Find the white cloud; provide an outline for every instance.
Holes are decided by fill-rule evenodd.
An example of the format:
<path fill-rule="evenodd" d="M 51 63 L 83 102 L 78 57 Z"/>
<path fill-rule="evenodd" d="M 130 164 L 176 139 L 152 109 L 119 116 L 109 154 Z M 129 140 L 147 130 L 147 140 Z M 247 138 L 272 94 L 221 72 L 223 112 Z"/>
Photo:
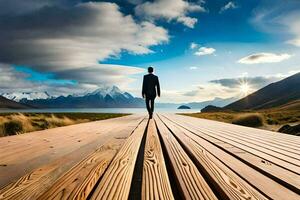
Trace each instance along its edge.
<path fill-rule="evenodd" d="M 190 49 L 194 49 L 198 47 L 198 44 L 193 42 L 190 44 Z"/>
<path fill-rule="evenodd" d="M 220 9 L 220 13 L 222 13 L 227 10 L 232 9 L 236 9 L 238 6 L 232 1 L 229 2 Z"/>
<path fill-rule="evenodd" d="M 200 84 L 190 90 L 184 91 L 180 93 L 182 97 L 181 98 L 187 102 L 197 102 L 210 100 L 215 98 L 216 97 L 229 98 L 239 96 L 240 92 L 237 88 L 230 88 L 217 83 L 213 83 L 210 82 L 206 83 Z"/>
<path fill-rule="evenodd" d="M 110 86 L 116 84 L 120 87 L 126 88 L 128 84 L 135 80 L 129 76 L 144 72 L 144 69 L 135 67 L 128 66 L 100 64 L 98 65 L 76 69 L 72 69 L 59 72 L 55 75 L 61 78 L 59 80 L 55 77 L 50 80 L 30 80 L 31 74 L 17 70 L 13 67 L 9 65 L 0 63 L 0 93 L 11 92 L 32 92 L 33 87 L 35 92 L 42 92 L 46 91 L 52 95 L 56 96 L 63 95 L 76 94 L 90 92 L 104 85 Z M 68 81 L 72 75 L 72 79 L 76 80 L 76 84 Z M 59 81 L 64 80 L 64 83 Z"/>
<path fill-rule="evenodd" d="M 292 45 L 300 47 L 300 36 L 299 39 L 296 39 L 288 40 L 287 43 Z"/>
<path fill-rule="evenodd" d="M 47 91 L 53 95 L 78 93 L 87 90 L 92 90 L 102 85 L 117 85 L 120 87 L 127 87 L 128 84 L 134 81 L 133 75 L 143 72 L 143 69 L 129 66 L 113 65 L 101 64 L 101 61 L 111 57 L 118 57 L 123 50 L 133 54 L 143 54 L 152 53 L 151 46 L 167 42 L 169 38 L 167 30 L 150 22 L 143 21 L 138 23 L 129 15 L 123 15 L 116 4 L 110 3 L 82 3 L 65 7 L 61 7 L 54 5 L 42 8 L 37 8 L 33 10 L 29 9 L 21 16 L 17 14 L 5 19 L 0 17 L 1 36 L 0 39 L 0 90 L 13 91 L 27 91 L 33 88 L 37 91 Z M 18 65 L 25 66 L 41 73 L 54 74 L 53 81 L 36 82 L 25 79 L 31 74 L 22 73 L 15 70 L 11 65 Z M 75 81 L 77 84 L 56 84 L 61 80 Z M 25 18 L 27 23 L 23 22 Z"/>
<path fill-rule="evenodd" d="M 175 20 L 182 23 L 188 27 L 193 28 L 197 21 L 197 19 L 195 18 L 188 17 L 187 14 L 191 12 L 205 12 L 206 10 L 200 5 L 199 5 L 182 0 L 154 0 L 153 2 L 149 2 L 147 1 L 137 6 L 136 5 L 135 12 L 137 15 L 151 19 L 157 19 L 162 18 L 168 20 L 168 21 Z"/>
<path fill-rule="evenodd" d="M 182 23 L 186 26 L 190 28 L 194 28 L 194 26 L 197 22 L 198 20 L 195 18 L 188 17 L 184 16 L 180 16 L 182 17 L 177 18 L 177 21 Z"/>
<path fill-rule="evenodd" d="M 291 13 L 286 16 L 285 15 L 281 21 L 287 28 L 286 30 L 293 36 L 293 38 L 285 42 L 287 42 L 287 43 L 295 46 L 300 47 L 300 10 L 299 10 L 296 12 Z"/>
<path fill-rule="evenodd" d="M 216 50 L 216 49 L 209 47 L 200 47 L 194 54 L 194 55 L 201 56 L 213 54 Z"/>
<path fill-rule="evenodd" d="M 244 64 L 251 64 L 268 63 L 276 63 L 281 62 L 290 58 L 292 56 L 289 54 L 281 54 L 267 53 L 261 52 L 263 53 L 259 53 L 253 54 L 242 58 L 237 62 Z"/>
<path fill-rule="evenodd" d="M 283 4 L 281 0 L 274 0 L 269 2 L 266 1 L 263 5 L 265 6 L 260 6 L 253 11 L 254 15 L 251 21 L 257 28 L 263 31 L 280 35 L 284 36 L 281 38 L 288 38 L 285 43 L 300 47 L 300 1 L 285 1 Z"/>
<path fill-rule="evenodd" d="M 197 70 L 199 68 L 195 66 L 192 66 L 188 68 L 191 70 Z"/>
<path fill-rule="evenodd" d="M 21 16 L 15 14 L 9 18 L 5 19 L 0 18 L 1 35 L 0 42 L 0 61 L 4 63 L 29 66 L 34 69 L 41 72 L 55 72 L 76 69 L 81 69 L 85 67 L 95 66 L 102 68 L 98 63 L 110 57 L 117 57 L 123 50 L 133 54 L 143 54 L 152 53 L 151 46 L 167 42 L 169 38 L 167 30 L 150 22 L 142 22 L 138 23 L 133 19 L 131 15 L 123 15 L 116 4 L 104 2 L 99 3 L 89 2 L 66 7 L 54 6 L 36 10 L 25 14 Z M 73 78 L 71 73 L 69 78 Z M 101 73 L 97 74 L 101 77 Z M 23 22 L 26 18 L 26 23 Z M 109 68 L 111 66 L 104 66 Z"/>

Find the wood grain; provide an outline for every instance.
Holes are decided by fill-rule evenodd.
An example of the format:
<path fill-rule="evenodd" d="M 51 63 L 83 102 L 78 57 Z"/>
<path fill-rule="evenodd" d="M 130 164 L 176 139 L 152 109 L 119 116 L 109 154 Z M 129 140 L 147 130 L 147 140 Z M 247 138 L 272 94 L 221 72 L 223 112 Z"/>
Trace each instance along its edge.
<path fill-rule="evenodd" d="M 167 172 L 164 159 L 163 154 L 157 132 L 153 118 L 149 122 L 148 127 L 145 147 L 144 158 L 143 170 L 142 189 L 142 200 L 154 200 L 159 199 L 170 200 L 174 199 Z"/>
<path fill-rule="evenodd" d="M 298 174 L 299 176 L 300 170 L 300 161 L 296 159 L 290 160 L 292 159 L 276 152 L 271 151 L 271 150 L 260 147 L 254 144 L 249 144 L 245 141 L 241 141 L 233 138 L 230 135 L 224 134 L 220 131 L 212 129 L 213 130 L 208 130 L 204 128 L 202 128 L 202 119 L 199 119 L 198 124 L 197 122 L 197 118 L 196 121 L 190 119 L 190 117 L 181 117 L 168 115 L 169 118 L 177 122 L 182 125 L 183 124 L 184 124 L 189 127 L 194 128 L 198 131 L 202 132 L 207 135 L 217 138 L 221 139 L 222 141 L 232 145 L 243 150 L 261 158 L 267 161 L 275 164 L 289 170 L 294 173 Z M 251 135 L 253 133 L 251 132 L 247 133 L 247 134 Z"/>
<path fill-rule="evenodd" d="M 3 157 L 3 152 L 9 153 L 12 149 L 1 148 L 0 159 L 0 188 L 14 181 L 30 172 L 35 169 L 58 159 L 92 143 L 99 138 L 103 137 L 107 138 L 116 127 L 136 126 L 137 122 L 142 119 L 142 116 L 131 115 L 133 116 L 120 117 L 117 122 L 117 118 L 95 122 L 79 124 L 73 126 L 56 128 L 42 131 L 29 133 L 11 137 L 10 141 L 14 143 L 14 148 L 20 151 L 24 150 L 24 153 L 16 152 L 12 155 Z M 30 139 L 33 144 L 27 145 Z M 96 145 L 94 150 L 99 147 Z M 6 137 L 2 138 L 7 140 Z M 25 150 L 29 148 L 31 150 Z"/>
<path fill-rule="evenodd" d="M 167 153 L 171 163 L 175 176 L 174 178 L 178 184 L 179 189 L 183 199 L 206 200 L 212 200 L 217 199 L 213 192 L 192 161 L 188 156 L 172 134 L 167 128 L 161 121 L 158 117 L 154 117 L 161 136 L 163 141 L 163 144 L 166 148 Z"/>
<path fill-rule="evenodd" d="M 187 125 L 181 121 L 180 124 L 186 129 L 191 131 L 202 138 L 210 142 L 224 151 L 228 152 L 238 158 L 244 162 L 248 165 L 258 170 L 265 175 L 282 184 L 291 189 L 299 194 L 300 192 L 300 176 L 297 174 L 283 168 L 281 166 L 263 159 L 259 157 L 244 150 L 224 141 L 224 137 L 218 136 L 216 134 L 200 131 L 190 125 Z"/>
<path fill-rule="evenodd" d="M 191 132 L 176 125 L 170 121 L 168 121 L 168 124 L 180 138 L 183 138 L 182 142 L 183 141 L 195 156 L 198 156 L 202 164 L 204 160 L 201 156 L 205 152 L 206 156 L 215 164 L 221 162 L 225 164 L 236 173 L 245 180 L 250 183 L 255 184 L 251 186 L 257 188 L 265 194 L 270 198 L 275 199 L 298 199 L 299 195 L 290 190 L 271 179 L 258 172 L 250 167 L 229 154 L 223 151 L 217 147 L 210 143 L 197 136 Z M 226 170 L 221 170 L 224 172 Z"/>
<path fill-rule="evenodd" d="M 217 130 L 218 129 L 225 131 L 235 132 L 233 131 L 235 131 L 240 134 L 245 136 L 249 134 L 250 132 L 251 137 L 254 136 L 259 138 L 262 140 L 271 141 L 281 145 L 286 145 L 286 146 L 291 148 L 295 148 L 300 151 L 300 138 L 296 136 L 287 134 L 283 134 L 281 133 L 254 128 L 242 126 L 221 122 L 211 120 L 203 119 L 192 117 L 178 115 L 174 116 L 178 121 L 185 120 L 191 123 L 195 123 L 195 125 L 199 125 L 200 122 L 202 128 L 203 127 L 209 127 Z"/>
<path fill-rule="evenodd" d="M 238 176 L 229 168 L 217 159 L 208 151 L 199 145 L 187 135 L 178 127 L 169 121 L 164 119 L 166 126 L 172 130 L 177 139 L 179 139 L 181 143 L 185 148 L 188 153 L 193 159 L 198 168 L 200 168 L 202 173 L 206 174 L 206 175 L 211 183 L 222 199 L 267 199 L 261 193 Z M 227 159 L 227 157 L 222 157 L 222 159 Z"/>
<path fill-rule="evenodd" d="M 137 126 L 142 119 L 141 117 L 139 120 L 134 120 L 130 121 L 124 126 L 116 126 L 115 129 L 104 134 L 99 135 L 97 139 L 86 145 L 60 158 L 33 171 L 21 178 L 17 181 L 10 184 L 0 190 L 0 199 L 35 199 L 42 194 L 47 191 L 53 192 L 53 188 L 56 188 L 57 184 L 61 186 L 60 191 L 59 189 L 55 192 L 64 191 L 64 196 L 73 195 L 73 190 L 77 191 L 76 195 L 83 189 L 79 187 L 83 185 L 86 177 L 94 172 L 101 172 L 101 169 L 94 169 L 97 167 L 93 167 L 98 163 L 102 163 L 109 162 L 109 158 L 114 155 L 119 147 Z M 67 170 L 71 170 L 63 178 L 60 178 Z M 78 179 L 72 184 L 68 185 L 71 178 L 73 180 Z M 94 171 L 84 170 L 80 170 L 80 166 L 82 169 L 88 168 Z M 104 155 L 106 159 L 101 160 L 100 155 Z M 94 185 L 93 181 L 92 181 L 85 184 Z M 78 173 L 72 174 L 75 176 L 69 176 L 75 171 Z M 79 188 L 73 188 L 76 183 Z M 89 156 L 88 156 L 92 151 L 96 151 Z M 80 163 L 71 169 L 78 162 Z M 79 162 L 82 158 L 84 161 Z"/>
<path fill-rule="evenodd" d="M 97 199 L 116 200 L 120 200 L 127 199 L 129 194 L 134 168 L 141 141 L 144 134 L 147 123 L 145 119 L 141 124 L 127 140 L 121 148 L 111 163 L 100 182 L 96 189 L 91 198 L 93 200 Z"/>

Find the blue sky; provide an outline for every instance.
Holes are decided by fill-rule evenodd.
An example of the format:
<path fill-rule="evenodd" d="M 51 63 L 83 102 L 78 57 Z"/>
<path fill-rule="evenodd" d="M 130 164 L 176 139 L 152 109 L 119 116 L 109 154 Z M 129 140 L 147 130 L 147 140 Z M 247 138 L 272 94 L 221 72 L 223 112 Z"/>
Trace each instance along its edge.
<path fill-rule="evenodd" d="M 211 100 L 216 97 L 226 98 L 243 96 L 264 86 L 300 71 L 299 59 L 300 37 L 300 2 L 296 0 L 238 0 L 234 1 L 222 0 L 200 1 L 164 0 L 144 1 L 140 0 L 116 1 L 67 1 L 47 0 L 42 2 L 34 0 L 28 1 L 26 5 L 17 0 L 5 0 L 0 3 L 0 37 L 0 84 L 0 92 L 19 92 L 31 90 L 44 91 L 54 95 L 65 95 L 90 91 L 105 85 L 115 85 L 140 97 L 142 76 L 149 65 L 154 66 L 155 72 L 160 78 L 163 92 L 160 102 L 185 102 Z M 13 86 L 8 82 L 16 82 Z"/>

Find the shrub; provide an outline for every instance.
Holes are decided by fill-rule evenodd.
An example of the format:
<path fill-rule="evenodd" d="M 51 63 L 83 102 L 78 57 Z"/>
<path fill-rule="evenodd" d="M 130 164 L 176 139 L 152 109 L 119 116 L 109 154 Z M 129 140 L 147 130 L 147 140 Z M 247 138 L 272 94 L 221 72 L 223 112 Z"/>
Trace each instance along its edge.
<path fill-rule="evenodd" d="M 261 116 L 257 114 L 249 114 L 247 115 L 243 115 L 238 117 L 232 121 L 233 124 L 242 125 L 242 126 L 255 127 L 259 127 L 263 125 L 263 120 Z"/>
<path fill-rule="evenodd" d="M 17 135 L 15 134 L 19 133 L 23 131 L 23 126 L 21 122 L 16 120 L 11 120 L 13 121 L 5 122 L 4 125 L 4 131 L 5 135 Z"/>
<path fill-rule="evenodd" d="M 278 125 L 279 124 L 278 121 L 271 118 L 269 118 L 266 120 L 267 124 L 272 125 Z"/>

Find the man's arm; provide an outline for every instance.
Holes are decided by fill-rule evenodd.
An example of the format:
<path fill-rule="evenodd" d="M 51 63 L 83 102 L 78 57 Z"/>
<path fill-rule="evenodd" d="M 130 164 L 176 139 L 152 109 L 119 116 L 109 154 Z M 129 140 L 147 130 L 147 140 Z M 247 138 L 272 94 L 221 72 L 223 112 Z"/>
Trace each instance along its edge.
<path fill-rule="evenodd" d="M 145 83 L 145 75 L 143 78 L 142 91 L 142 96 L 144 99 L 145 95 L 146 86 Z"/>
<path fill-rule="evenodd" d="M 160 98 L 160 86 L 158 76 L 157 78 L 157 84 L 156 85 L 157 89 L 157 93 Z"/>

